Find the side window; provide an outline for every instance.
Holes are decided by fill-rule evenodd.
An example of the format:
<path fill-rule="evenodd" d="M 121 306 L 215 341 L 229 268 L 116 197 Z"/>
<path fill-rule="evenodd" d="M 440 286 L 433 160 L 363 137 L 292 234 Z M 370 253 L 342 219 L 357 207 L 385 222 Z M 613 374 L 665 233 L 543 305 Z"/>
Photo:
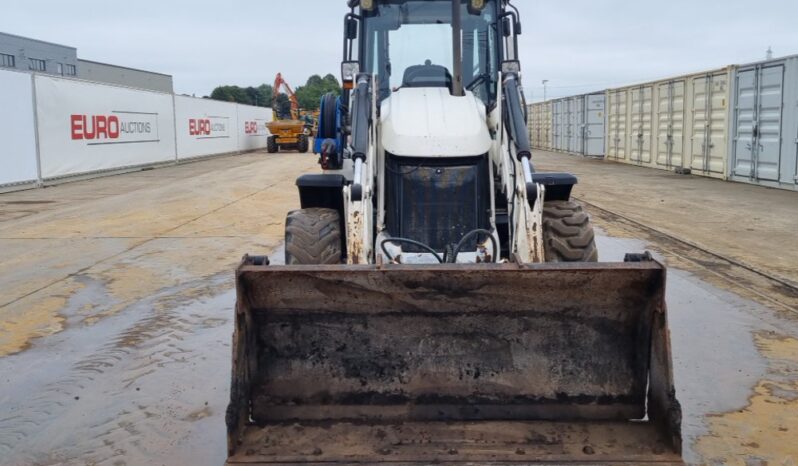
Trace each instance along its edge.
<path fill-rule="evenodd" d="M 42 72 L 46 71 L 46 64 L 45 60 L 37 59 L 33 58 L 29 58 L 29 69 L 32 71 L 38 71 Z"/>
<path fill-rule="evenodd" d="M 16 66 L 15 60 L 15 56 L 14 55 L 4 54 L 0 54 L 0 67 L 15 68 Z"/>

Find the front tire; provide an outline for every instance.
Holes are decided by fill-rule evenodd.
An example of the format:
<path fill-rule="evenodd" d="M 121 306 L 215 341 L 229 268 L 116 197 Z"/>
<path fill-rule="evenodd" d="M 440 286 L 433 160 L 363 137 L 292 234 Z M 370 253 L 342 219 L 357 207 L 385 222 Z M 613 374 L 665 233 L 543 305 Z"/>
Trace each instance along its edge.
<path fill-rule="evenodd" d="M 309 139 L 307 135 L 305 134 L 301 134 L 298 139 L 298 141 L 297 148 L 300 153 L 307 153 L 309 149 Z"/>
<path fill-rule="evenodd" d="M 595 233 L 589 216 L 584 210 L 582 206 L 572 201 L 552 201 L 545 203 L 543 215 L 543 230 L 546 261 L 551 263 L 572 262 L 598 262 L 598 252 L 595 242 Z"/>
<path fill-rule="evenodd" d="M 267 140 L 267 152 L 272 154 L 278 152 L 279 148 L 279 147 L 276 141 L 276 137 L 274 136 L 270 136 Z"/>
<path fill-rule="evenodd" d="M 285 235 L 285 265 L 332 265 L 341 263 L 343 255 L 342 238 L 340 216 L 337 210 L 314 208 L 293 211 L 289 213 L 286 220 Z"/>

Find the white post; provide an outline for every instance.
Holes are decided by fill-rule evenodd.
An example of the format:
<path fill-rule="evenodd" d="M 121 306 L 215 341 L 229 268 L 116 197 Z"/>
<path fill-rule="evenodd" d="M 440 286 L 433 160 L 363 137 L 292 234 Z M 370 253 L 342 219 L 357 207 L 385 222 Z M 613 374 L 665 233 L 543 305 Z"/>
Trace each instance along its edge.
<path fill-rule="evenodd" d="M 178 145 L 177 122 L 176 99 L 175 93 L 172 93 L 173 112 L 173 116 L 172 120 L 173 124 L 174 140 L 175 162 L 176 166 L 179 162 L 178 151 Z"/>
<path fill-rule="evenodd" d="M 37 104 L 37 95 L 35 77 L 36 79 L 36 73 L 31 73 L 32 99 L 35 148 L 37 171 L 37 180 L 36 187 L 39 188 L 44 187 L 44 183 L 42 173 L 40 147 L 39 120 Z"/>

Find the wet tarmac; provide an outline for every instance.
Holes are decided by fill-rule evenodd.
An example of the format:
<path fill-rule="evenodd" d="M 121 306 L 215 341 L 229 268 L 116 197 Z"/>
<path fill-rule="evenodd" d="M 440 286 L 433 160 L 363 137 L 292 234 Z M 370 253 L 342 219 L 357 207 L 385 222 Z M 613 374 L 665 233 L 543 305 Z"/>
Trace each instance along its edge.
<path fill-rule="evenodd" d="M 798 322 L 785 320 L 765 306 L 708 283 L 698 274 L 670 266 L 668 273 L 667 297 L 677 398 L 682 405 L 683 415 L 684 459 L 689 464 L 729 464 L 736 462 L 743 464 L 769 464 L 765 461 L 780 459 L 776 464 L 794 464 L 798 459 L 794 448 L 785 444 L 785 450 L 764 452 L 762 457 L 739 455 L 739 449 L 731 447 L 724 451 L 699 451 L 698 439 L 714 434 L 708 421 L 712 417 L 724 413 L 742 410 L 748 405 L 752 387 L 769 376 L 769 360 L 757 349 L 757 335 L 775 339 L 777 335 L 798 335 Z M 622 239 L 603 236 L 597 238 L 601 261 L 622 261 L 625 252 L 651 250 L 651 246 L 637 239 Z M 792 432 L 798 432 L 798 418 L 791 418 Z M 669 262 L 668 257 L 655 252 L 656 258 Z M 768 426 L 753 424 L 752 429 L 766 429 Z"/>
<path fill-rule="evenodd" d="M 92 326 L 68 325 L 65 331 L 37 341 L 29 350 L 0 359 L 0 456 L 6 465 L 41 464 L 112 465 L 167 464 L 223 464 L 226 452 L 224 414 L 228 398 L 233 299 L 229 272 L 214 276 L 202 298 L 185 298 L 185 289 L 166 290 Z M 760 304 L 710 284 L 692 272 L 671 268 L 669 274 L 668 301 L 678 396 L 684 411 L 685 460 L 692 464 L 712 462 L 698 450 L 698 440 L 711 434 L 711 416 L 745 409 L 753 387 L 771 374 L 769 362 L 758 347 L 756 339 L 798 334 L 798 326 Z M 647 249 L 647 245 L 639 240 L 601 235 L 598 240 L 602 261 L 621 261 L 625 253 Z M 72 296 L 63 312 L 68 321 L 85 303 L 107 301 L 103 287 L 87 282 L 81 292 Z M 777 464 L 790 464 L 787 452 Z M 798 431 L 795 419 L 786 429 Z M 272 257 L 279 258 L 283 252 L 273 250 Z"/>
<path fill-rule="evenodd" d="M 244 252 L 281 256 L 282 218 L 297 202 L 293 178 L 317 169 L 314 158 L 296 158 L 296 154 L 254 154 L 4 196 L 0 214 L 0 440 L 0 465 L 222 465 L 226 456 L 224 415 L 228 400 L 234 294 L 233 269 Z M 798 291 L 742 263 L 669 237 L 661 224 L 643 222 L 588 205 L 600 233 L 598 240 L 602 261 L 619 261 L 627 253 L 651 249 L 668 263 L 668 301 L 676 384 L 684 415 L 685 460 L 691 464 L 798 465 Z"/>

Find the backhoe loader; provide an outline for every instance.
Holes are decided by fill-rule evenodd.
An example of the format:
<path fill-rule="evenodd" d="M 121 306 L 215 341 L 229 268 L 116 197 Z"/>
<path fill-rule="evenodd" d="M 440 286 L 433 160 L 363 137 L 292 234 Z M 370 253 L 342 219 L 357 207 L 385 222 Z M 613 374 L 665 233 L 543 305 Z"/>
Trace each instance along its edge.
<path fill-rule="evenodd" d="M 323 97 L 316 147 L 322 171 L 297 179 L 301 209 L 288 213 L 285 230 L 285 265 L 272 265 L 265 256 L 246 256 L 238 269 L 231 398 L 227 414 L 228 464 L 681 464 L 681 408 L 675 396 L 665 300 L 666 268 L 647 253 L 628 255 L 623 263 L 600 263 L 589 215 L 570 196 L 577 179 L 570 174 L 537 172 L 532 162 L 518 55 L 519 13 L 509 0 L 349 0 L 344 22 L 342 75 L 344 95 Z"/>

